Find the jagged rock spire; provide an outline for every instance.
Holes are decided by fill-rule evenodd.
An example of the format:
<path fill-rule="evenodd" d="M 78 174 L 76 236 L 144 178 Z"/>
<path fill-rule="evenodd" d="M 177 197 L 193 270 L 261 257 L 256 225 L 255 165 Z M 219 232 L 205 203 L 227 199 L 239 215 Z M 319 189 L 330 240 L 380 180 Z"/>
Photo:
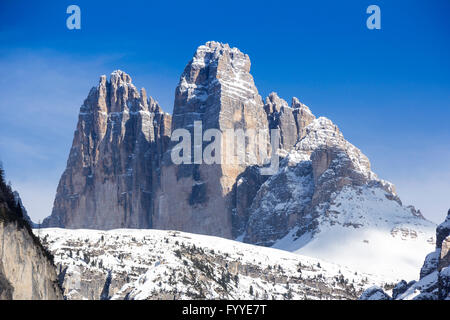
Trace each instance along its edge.
<path fill-rule="evenodd" d="M 156 101 L 151 97 L 147 98 L 146 89 L 137 90 L 128 74 L 119 69 L 111 73 L 109 81 L 105 75 L 101 76 L 98 85 L 92 89 L 80 109 L 79 118 L 66 168 L 59 182 L 52 215 L 43 222 L 43 226 L 51 226 L 73 228 L 86 228 L 107 229 L 124 227 L 143 228 L 151 227 L 152 205 L 151 195 L 158 182 L 157 168 L 159 167 L 161 158 L 166 149 L 170 135 L 171 117 L 163 112 Z"/>
<path fill-rule="evenodd" d="M 298 141 L 306 135 L 305 129 L 315 118 L 315 117 L 306 105 L 302 104 L 296 97 L 292 98 L 291 106 L 283 99 L 278 96 L 274 91 L 265 99 L 265 104 L 264 108 L 267 114 L 270 129 L 280 129 L 280 147 L 283 153 L 289 152 Z"/>
<path fill-rule="evenodd" d="M 266 144 L 262 144 L 262 148 L 269 148 L 268 124 L 262 101 L 250 72 L 250 58 L 238 49 L 218 42 L 208 42 L 198 48 L 182 74 L 176 89 L 172 129 L 183 128 L 193 130 L 194 121 L 201 121 L 203 131 L 211 128 L 218 129 L 224 132 L 229 129 L 255 130 L 255 132 L 265 132 Z M 174 166 L 169 162 L 162 169 L 161 189 L 157 195 L 158 199 L 155 218 L 155 227 L 164 229 L 173 228 L 185 231 L 202 233 L 232 238 L 232 215 L 234 208 L 234 190 L 237 178 L 250 165 L 250 161 L 243 163 L 229 164 L 225 163 L 214 165 L 186 165 Z M 255 147 L 255 141 L 245 143 L 245 153 L 254 156 L 252 164 L 261 164 L 266 160 L 248 150 Z M 221 142 L 224 146 L 232 141 L 224 135 Z M 224 160 L 230 154 L 222 154 Z M 180 201 L 172 201 L 175 197 Z M 245 209 L 234 211 L 239 212 Z"/>

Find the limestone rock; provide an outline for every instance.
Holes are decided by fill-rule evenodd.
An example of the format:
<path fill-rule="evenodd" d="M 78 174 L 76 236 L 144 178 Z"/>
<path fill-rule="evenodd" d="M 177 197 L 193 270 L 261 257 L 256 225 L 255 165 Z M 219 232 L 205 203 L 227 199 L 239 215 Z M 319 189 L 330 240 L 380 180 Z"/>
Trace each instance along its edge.
<path fill-rule="evenodd" d="M 263 184 L 269 177 L 268 175 L 262 175 L 258 166 L 250 166 L 236 178 L 236 182 L 233 188 L 232 195 L 232 224 L 233 238 L 236 238 L 244 234 L 248 223 L 249 225 L 249 217 L 251 205 Z"/>
<path fill-rule="evenodd" d="M 365 246 L 372 247 L 361 228 L 381 228 L 387 239 L 416 240 L 421 244 L 418 252 L 429 253 L 432 241 L 428 233 L 436 227 L 428 222 L 412 207 L 403 207 L 392 184 L 380 179 L 372 172 L 368 158 L 357 148 L 345 139 L 337 126 L 327 118 L 314 116 L 308 107 L 294 97 L 290 105 L 275 93 L 271 93 L 263 103 L 250 72 L 250 58 L 238 49 L 218 42 L 209 42 L 198 48 L 182 74 L 175 92 L 173 118 L 164 113 L 156 102 L 144 90 L 138 91 L 127 74 L 121 71 L 113 72 L 109 80 L 102 75 L 99 85 L 92 90 L 80 110 L 79 119 L 66 169 L 60 180 L 52 214 L 42 225 L 55 227 L 108 229 L 119 228 L 141 228 L 172 229 L 236 239 L 263 245 L 275 245 L 285 249 L 295 251 L 317 239 L 319 234 L 334 234 L 336 227 L 356 232 L 354 244 L 364 253 L 369 252 Z M 281 160 L 281 168 L 272 176 L 263 176 L 262 170 L 271 154 L 269 143 L 270 129 L 279 129 L 280 137 L 276 154 Z M 202 137 L 210 128 L 224 133 L 218 145 L 220 163 L 207 164 L 202 156 L 208 144 Z M 179 129 L 191 133 L 189 164 L 174 164 L 172 155 L 180 151 L 176 133 Z M 245 138 L 241 147 L 227 134 L 228 130 L 259 133 L 261 139 Z M 243 161 L 229 162 L 239 154 L 244 155 Z M 423 258 L 416 258 L 418 264 L 412 269 L 415 273 Z M 196 122 L 201 122 L 201 128 L 196 128 Z M 400 244 L 397 250 L 406 252 Z M 400 261 L 412 261 L 406 257 Z"/>
<path fill-rule="evenodd" d="M 307 106 L 299 102 L 299 101 L 295 96 L 292 100 L 291 106 L 288 106 L 287 102 L 281 98 L 274 92 L 273 92 L 266 98 L 264 108 L 267 114 L 270 129 L 280 129 L 280 147 L 284 152 L 289 152 L 297 142 L 299 140 L 304 137 L 306 133 L 305 129 L 315 118 Z"/>
<path fill-rule="evenodd" d="M 194 121 L 202 121 L 202 133 L 209 129 L 217 129 L 224 133 L 228 130 L 253 130 L 264 135 L 264 139 L 259 140 L 247 139 L 241 150 L 246 154 L 245 161 L 229 162 L 230 156 L 235 156 L 236 147 L 230 152 L 227 146 L 237 146 L 236 141 L 224 134 L 221 143 L 221 163 L 212 165 L 203 163 L 174 165 L 170 159 L 168 151 L 161 172 L 161 187 L 156 194 L 154 222 L 154 227 L 160 229 L 172 229 L 231 238 L 234 233 L 232 225 L 233 203 L 233 189 L 236 189 L 237 178 L 250 166 L 263 164 L 266 159 L 253 150 L 260 144 L 264 150 L 269 151 L 268 123 L 262 100 L 257 90 L 250 72 L 250 60 L 248 56 L 237 49 L 217 42 L 209 42 L 198 48 L 193 58 L 186 67 L 176 88 L 172 130 L 184 128 L 193 133 Z"/>
<path fill-rule="evenodd" d="M 43 227 L 89 228 L 103 229 L 120 228 L 152 228 L 153 191 L 159 183 L 159 168 L 162 156 L 169 143 L 171 117 L 163 111 L 152 97 L 148 98 L 144 88 L 139 92 L 133 84 L 130 76 L 119 70 L 112 73 L 109 80 L 102 76 L 97 87 L 93 87 L 80 109 L 79 118 L 66 168 L 59 183 L 52 213 L 43 223 Z"/>
<path fill-rule="evenodd" d="M 370 169 L 370 164 L 366 156 L 358 149 L 345 140 L 337 127 L 329 120 L 323 117 L 314 120 L 303 129 L 304 135 L 296 144 L 294 148 L 281 163 L 281 169 L 265 183 L 260 188 L 249 210 L 249 216 L 248 229 L 244 241 L 258 244 L 271 245 L 277 240 L 283 237 L 295 226 L 301 229 L 297 234 L 301 234 L 314 231 L 317 226 L 318 208 L 320 204 L 328 204 L 332 201 L 331 196 L 347 186 L 381 186 L 390 192 L 392 188 L 390 184 L 377 179 L 375 174 Z M 276 105 L 283 104 L 273 93 L 270 98 L 273 103 L 270 110 L 278 110 Z M 392 197 L 396 196 L 391 191 Z"/>
<path fill-rule="evenodd" d="M 415 274 L 423 259 L 416 252 L 427 253 L 431 248 L 432 237 L 435 226 L 420 215 L 412 207 L 404 207 L 395 192 L 394 185 L 380 179 L 371 170 L 369 160 L 361 151 L 346 140 L 336 125 L 328 119 L 321 117 L 313 120 L 304 129 L 304 134 L 280 163 L 280 170 L 264 182 L 256 194 L 249 210 L 247 227 L 242 237 L 245 242 L 293 251 L 306 255 L 310 255 L 352 266 L 366 272 L 376 272 L 392 274 L 392 262 L 396 261 L 402 270 L 409 275 Z M 381 262 L 377 255 L 387 243 L 391 243 L 391 252 L 385 251 L 386 255 Z M 271 112 L 277 112 L 277 104 L 284 104 L 272 94 Z M 420 243 L 413 252 L 408 247 L 413 243 Z M 354 249 L 348 250 L 348 245 Z M 381 234 L 384 240 L 380 240 Z"/>
<path fill-rule="evenodd" d="M 0 300 L 8 300 L 12 299 L 17 300 L 49 300 L 62 299 L 62 293 L 57 281 L 56 269 L 52 261 L 52 257 L 33 234 L 28 223 L 23 216 L 21 208 L 10 188 L 4 183 L 3 176 L 3 172 L 0 167 L 0 238 L 2 240 L 0 244 Z"/>
<path fill-rule="evenodd" d="M 3 240 L 0 250 L 1 255 L 0 268 L 0 298 L 19 300 L 57 300 L 62 299 L 62 294 L 58 285 L 57 278 L 56 269 L 52 262 L 48 257 L 45 251 L 33 238 L 33 237 L 26 228 L 15 222 L 7 223 L 0 222 L 0 236 Z M 2 282 L 7 284 L 6 291 L 2 286 Z"/>
<path fill-rule="evenodd" d="M 420 279 L 424 278 L 425 277 L 433 272 L 437 270 L 439 264 L 440 254 L 440 249 L 438 249 L 426 255 L 424 262 L 420 271 Z"/>
<path fill-rule="evenodd" d="M 295 226 L 300 225 L 305 229 L 313 228 L 312 224 L 314 219 L 307 210 L 313 196 L 314 190 L 312 167 L 310 162 L 302 162 L 301 164 L 297 164 L 291 168 L 289 163 L 281 164 L 284 169 L 272 177 L 262 185 L 254 199 L 249 211 L 249 218 L 244 239 L 245 242 L 261 245 L 270 246 L 283 237 Z"/>

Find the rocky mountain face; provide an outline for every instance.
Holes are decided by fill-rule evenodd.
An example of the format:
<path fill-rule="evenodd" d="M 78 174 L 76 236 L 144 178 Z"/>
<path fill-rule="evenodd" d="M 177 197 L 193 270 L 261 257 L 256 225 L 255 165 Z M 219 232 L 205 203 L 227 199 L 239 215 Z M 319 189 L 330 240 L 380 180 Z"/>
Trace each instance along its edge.
<path fill-rule="evenodd" d="M 280 142 L 279 147 L 282 151 L 280 155 L 284 155 L 291 150 L 298 141 L 306 135 L 306 128 L 315 118 L 315 117 L 307 106 L 303 104 L 295 97 L 292 100 L 291 106 L 288 105 L 286 101 L 281 98 L 273 91 L 265 100 L 264 111 L 265 109 L 269 122 L 269 129 L 278 129 L 280 132 Z"/>
<path fill-rule="evenodd" d="M 248 211 L 249 219 L 242 237 L 245 242 L 274 247 L 354 266 L 355 268 L 369 272 L 397 273 L 387 261 L 397 261 L 408 274 L 413 274 L 420 263 L 420 255 L 416 256 L 417 252 L 424 253 L 430 250 L 434 242 L 433 237 L 434 225 L 426 220 L 412 207 L 404 207 L 395 192 L 394 185 L 380 179 L 371 171 L 369 160 L 361 151 L 346 140 L 336 125 L 324 117 L 315 118 L 306 107 L 308 118 L 295 145 L 289 150 L 281 162 L 279 171 L 263 183 L 257 192 Z M 352 247 L 350 252 L 343 243 Z M 383 256 L 383 261 L 378 260 L 379 256 Z"/>
<path fill-rule="evenodd" d="M 420 271 L 420 279 L 417 281 L 413 280 L 408 282 L 404 280 L 400 281 L 392 290 L 392 296 L 376 285 L 366 290 L 359 299 L 366 300 L 450 300 L 450 209 L 449 211 L 446 220 L 436 228 L 436 246 L 435 250 L 427 255 Z"/>
<path fill-rule="evenodd" d="M 375 285 L 384 287 L 389 284 L 386 279 L 375 275 L 360 273 L 346 267 L 276 249 L 259 247 L 221 238 L 175 231 L 126 229 L 105 231 L 91 230 L 75 230 L 51 228 L 35 230 L 44 244 L 54 255 L 59 271 L 59 278 L 64 289 L 64 294 L 67 299 L 137 299 L 253 299 L 356 299 L 365 288 Z"/>
<path fill-rule="evenodd" d="M 237 49 L 217 42 L 209 42 L 198 48 L 193 58 L 184 70 L 175 94 L 172 130 L 183 128 L 188 129 L 194 138 L 194 121 L 201 121 L 203 127 L 198 131 L 201 136 L 209 129 L 217 129 L 223 132 L 230 130 L 242 130 L 243 134 L 251 130 L 264 135 L 264 139 L 246 139 L 240 150 L 236 150 L 237 141 L 230 135 L 224 134 L 220 143 L 221 155 L 219 164 L 197 163 L 192 155 L 192 164 L 174 165 L 169 158 L 161 170 L 161 188 L 157 194 L 154 222 L 155 229 L 173 229 L 232 238 L 232 214 L 234 207 L 233 198 L 237 177 L 251 165 L 262 165 L 265 159 L 252 152 L 259 145 L 269 151 L 268 123 L 262 100 L 257 90 L 250 72 L 250 58 Z M 236 151 L 242 151 L 246 158 L 241 161 L 232 161 L 232 157 L 238 156 Z M 237 213 L 241 215 L 245 208 L 237 208 Z M 202 149 L 202 141 L 197 145 Z M 194 143 L 193 150 L 197 147 Z"/>
<path fill-rule="evenodd" d="M 198 48 L 182 74 L 175 92 L 175 103 L 172 117 L 164 113 L 154 99 L 146 97 L 145 91 L 138 92 L 128 75 L 120 71 L 112 72 L 109 82 L 103 75 L 98 86 L 93 88 L 80 110 L 79 120 L 67 166 L 59 184 L 52 215 L 44 221 L 44 226 L 99 229 L 130 228 L 170 229 L 235 239 L 254 244 L 274 247 L 352 265 L 366 271 L 392 273 L 393 260 L 412 275 L 420 264 L 420 255 L 430 251 L 434 245 L 434 225 L 423 218 L 415 208 L 403 206 L 392 184 L 380 179 L 372 172 L 368 158 L 347 140 L 332 121 L 323 117 L 316 118 L 308 107 L 294 97 L 290 105 L 274 92 L 262 101 L 250 72 L 250 58 L 239 50 L 217 42 L 209 42 Z M 271 176 L 262 174 L 272 154 L 280 159 L 280 168 Z M 180 129 L 191 134 L 187 150 L 180 148 L 181 139 Z M 191 163 L 174 164 L 173 154 Z M 243 140 L 227 133 L 243 132 Z M 210 143 L 216 147 L 205 161 Z M 270 138 L 276 142 L 274 152 L 269 144 Z M 214 133 L 218 131 L 223 133 L 219 139 Z M 278 129 L 278 137 L 271 129 Z M 382 249 L 389 243 L 390 250 Z"/>
<path fill-rule="evenodd" d="M 121 71 L 114 71 L 108 79 L 102 76 L 97 87 L 92 88 L 87 98 L 80 109 L 79 118 L 66 168 L 59 183 L 52 213 L 43 223 L 43 227 L 52 227 L 109 229 L 122 227 L 137 228 L 152 228 L 153 194 L 160 182 L 158 173 L 162 155 L 167 147 L 170 134 L 171 116 L 163 112 L 157 102 L 151 97 L 147 97 L 145 89 L 137 90 L 129 75 Z"/>
<path fill-rule="evenodd" d="M 0 300 L 8 300 L 12 299 L 17 300 L 23 299 L 30 300 L 49 300 L 62 299 L 62 293 L 57 281 L 56 269 L 52 261 L 52 257 L 42 246 L 39 241 L 32 233 L 30 227 L 24 218 L 21 208 L 9 187 L 4 184 L 3 177 L 3 172 L 1 172 L 0 183 L 0 237 L 1 241 L 0 246 Z"/>

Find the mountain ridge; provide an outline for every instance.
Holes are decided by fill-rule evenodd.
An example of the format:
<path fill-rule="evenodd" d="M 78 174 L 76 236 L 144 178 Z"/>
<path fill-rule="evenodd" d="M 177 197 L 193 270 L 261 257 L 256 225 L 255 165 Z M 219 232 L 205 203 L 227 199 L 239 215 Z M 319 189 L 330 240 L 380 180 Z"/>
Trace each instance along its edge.
<path fill-rule="evenodd" d="M 218 237 L 194 234 L 176 231 L 151 229 L 82 230 L 49 228 L 34 230 L 48 250 L 54 253 L 66 299 L 110 299 L 114 300 L 177 299 L 275 299 L 279 300 L 304 299 L 356 299 L 365 289 L 374 285 L 388 287 L 398 279 L 390 275 L 366 274 L 347 267 L 277 249 L 260 247 Z"/>
<path fill-rule="evenodd" d="M 346 140 L 337 126 L 329 119 L 315 116 L 308 107 L 294 97 L 290 106 L 273 91 L 264 101 L 259 94 L 250 71 L 250 58 L 239 50 L 228 45 L 212 41 L 198 47 L 182 74 L 175 92 L 173 115 L 166 114 L 152 97 L 147 98 L 145 88 L 139 92 L 132 83 L 131 77 L 122 71 L 114 71 L 108 79 L 102 76 L 97 87 L 93 88 L 82 106 L 67 167 L 60 181 L 52 214 L 43 223 L 44 227 L 109 229 L 124 228 L 175 230 L 223 237 L 261 245 L 284 248 L 295 252 L 305 250 L 316 243 L 331 243 L 328 234 L 336 233 L 357 247 L 364 243 L 370 252 L 384 253 L 373 242 L 383 243 L 398 236 L 402 240 L 387 262 L 412 260 L 412 264 L 402 264 L 413 271 L 420 263 L 409 249 L 415 243 L 420 254 L 430 251 L 433 242 L 434 226 L 412 207 L 404 207 L 391 183 L 378 178 L 371 170 L 369 159 L 356 147 Z M 243 162 L 214 164 L 196 163 L 175 165 L 170 157 L 178 141 L 171 141 L 173 131 L 183 128 L 195 136 L 195 123 L 201 120 L 201 134 L 210 129 L 254 130 L 262 133 L 268 141 L 245 139 L 242 148 L 246 156 Z M 261 173 L 268 159 L 258 154 L 252 157 L 251 150 L 258 149 L 267 150 L 267 157 L 272 156 L 268 140 L 273 137 L 271 129 L 278 129 L 280 134 L 275 151 L 280 160 L 280 167 L 274 175 L 266 176 Z M 377 257 L 368 257 L 366 267 L 375 264 Z M 234 142 L 225 136 L 221 142 L 221 147 Z M 309 252 L 324 257 L 326 251 Z M 355 239 L 346 238 L 345 233 L 355 234 Z M 379 238 L 371 229 L 383 233 Z M 340 257 L 338 248 L 332 259 Z M 192 150 L 204 145 L 192 145 Z"/>

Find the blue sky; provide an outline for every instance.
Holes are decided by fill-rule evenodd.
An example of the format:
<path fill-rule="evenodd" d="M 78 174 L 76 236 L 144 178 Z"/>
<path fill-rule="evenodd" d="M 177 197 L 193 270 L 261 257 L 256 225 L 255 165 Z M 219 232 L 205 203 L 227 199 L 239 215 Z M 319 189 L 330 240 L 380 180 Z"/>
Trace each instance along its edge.
<path fill-rule="evenodd" d="M 64 169 L 72 140 L 80 105 L 101 74 L 107 74 L 116 69 L 122 69 L 131 75 L 136 86 L 146 88 L 148 93 L 158 100 L 165 111 L 172 112 L 174 91 L 181 73 L 198 46 L 210 40 L 225 42 L 237 47 L 250 56 L 256 84 L 263 98 L 273 90 L 288 101 L 295 96 L 308 105 L 316 116 L 326 116 L 336 123 L 349 141 L 356 145 L 370 158 L 373 169 L 380 177 L 393 182 L 405 204 L 415 204 L 431 221 L 440 222 L 450 206 L 450 1 L 266 1 L 182 1 L 178 2 L 150 1 L 39 1 L 5 0 L 0 2 L 0 158 L 13 185 L 20 192 L 32 218 L 37 221 L 49 215 L 59 178 Z M 373 3 L 381 7 L 381 30 L 367 30 L 365 9 Z M 81 30 L 67 30 L 66 25 L 66 7 L 76 3 L 81 9 Z"/>

